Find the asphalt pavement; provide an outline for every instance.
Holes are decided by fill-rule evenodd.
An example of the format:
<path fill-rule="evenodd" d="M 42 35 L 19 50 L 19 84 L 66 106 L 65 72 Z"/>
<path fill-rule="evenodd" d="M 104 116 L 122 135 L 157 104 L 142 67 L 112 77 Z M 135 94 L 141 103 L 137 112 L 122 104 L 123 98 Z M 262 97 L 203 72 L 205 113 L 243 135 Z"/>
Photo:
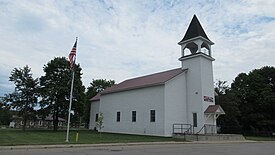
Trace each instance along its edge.
<path fill-rule="evenodd" d="M 164 142 L 142 143 L 126 143 L 104 144 L 96 144 L 74 145 L 45 145 L 23 146 L 12 146 L 0 147 L 0 155 L 64 155 L 112 155 L 116 154 L 123 155 L 168 155 L 208 155 L 243 155 L 247 154 L 252 155 L 275 155 L 275 142 L 265 142 L 243 141 L 228 141 L 222 142 L 218 141 L 214 142 Z"/>
<path fill-rule="evenodd" d="M 3 150 L 7 150 L 24 149 L 40 149 L 59 148 L 69 148 L 88 147 L 98 147 L 117 146 L 124 146 L 143 145 L 152 145 L 171 144 L 208 144 L 215 143 L 213 144 L 220 143 L 252 143 L 257 141 L 243 140 L 240 141 L 201 141 L 183 142 L 175 142 L 171 141 L 167 142 L 146 142 L 128 143 L 114 143 L 96 144 L 66 144 L 48 145 L 26 145 L 8 146 L 0 146 L 0 151 Z"/>

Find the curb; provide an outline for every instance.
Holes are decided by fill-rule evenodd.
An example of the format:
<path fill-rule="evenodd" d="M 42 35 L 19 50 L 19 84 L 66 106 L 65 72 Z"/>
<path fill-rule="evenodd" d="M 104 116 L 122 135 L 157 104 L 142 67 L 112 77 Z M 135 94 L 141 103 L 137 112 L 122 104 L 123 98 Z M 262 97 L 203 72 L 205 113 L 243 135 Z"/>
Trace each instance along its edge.
<path fill-rule="evenodd" d="M 142 145 L 153 145 L 170 144 L 178 144 L 189 143 L 187 142 L 138 142 L 134 143 L 111 143 L 93 144 L 69 144 L 45 145 L 26 145 L 8 146 L 0 146 L 0 150 L 5 150 L 22 149 L 43 149 L 60 148 L 70 148 L 87 147 L 100 147 L 117 146 L 125 146 Z"/>
<path fill-rule="evenodd" d="M 239 143 L 256 143 L 261 141 L 242 140 L 244 141 L 201 141 L 183 142 L 177 142 L 173 141 L 167 142 L 145 142 L 127 143 L 113 143 L 95 144 L 71 144 L 53 145 L 28 145 L 10 146 L 0 146 L 0 150 L 5 150 L 24 149 L 43 149 L 62 148 L 70 148 L 89 147 L 101 147 L 120 146 L 127 146 L 146 145 L 156 145 L 175 144 L 220 144 Z"/>

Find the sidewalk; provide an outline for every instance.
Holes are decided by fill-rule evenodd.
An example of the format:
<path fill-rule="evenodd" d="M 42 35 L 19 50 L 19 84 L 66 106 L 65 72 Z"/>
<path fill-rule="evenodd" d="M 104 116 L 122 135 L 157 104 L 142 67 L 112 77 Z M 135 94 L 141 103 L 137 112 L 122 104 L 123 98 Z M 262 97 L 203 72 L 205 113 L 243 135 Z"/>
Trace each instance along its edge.
<path fill-rule="evenodd" d="M 96 144 L 64 144 L 58 145 L 60 144 L 54 145 L 27 145 L 9 146 L 0 146 L 0 150 L 4 150 L 23 149 L 42 149 L 61 148 L 67 148 L 86 147 L 98 147 L 117 146 L 123 146 L 142 145 L 156 145 L 175 144 L 212 144 L 231 143 L 255 143 L 260 141 L 256 141 L 244 140 L 242 141 L 201 141 L 183 142 L 172 142 L 174 141 L 166 142 L 146 142 L 128 143 L 114 143 Z"/>

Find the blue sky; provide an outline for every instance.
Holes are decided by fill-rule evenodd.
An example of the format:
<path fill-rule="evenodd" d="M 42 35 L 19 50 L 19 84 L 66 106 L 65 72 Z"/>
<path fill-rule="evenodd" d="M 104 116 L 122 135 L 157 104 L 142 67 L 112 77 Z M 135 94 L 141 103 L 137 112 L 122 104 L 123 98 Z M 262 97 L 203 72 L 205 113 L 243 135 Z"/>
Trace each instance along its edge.
<path fill-rule="evenodd" d="M 209 38 L 216 44 L 212 46 L 213 56 L 216 60 L 213 65 L 214 69 L 214 79 L 226 80 L 229 85 L 240 72 L 247 72 L 266 65 L 275 67 L 275 0 L 265 1 L 261 0 L 136 0 L 35 0 L 0 0 L 0 40 L 1 44 L 0 55 L 0 96 L 13 90 L 13 83 L 8 81 L 12 69 L 29 65 L 35 78 L 39 77 L 44 74 L 42 67 L 55 57 L 68 56 L 76 37 L 79 37 L 77 53 L 77 62 L 82 66 L 83 82 L 87 88 L 92 79 L 112 79 L 119 83 L 126 79 L 180 67 L 178 59 L 180 55 L 180 46 L 176 44 L 181 40 L 194 14 L 196 14 Z"/>

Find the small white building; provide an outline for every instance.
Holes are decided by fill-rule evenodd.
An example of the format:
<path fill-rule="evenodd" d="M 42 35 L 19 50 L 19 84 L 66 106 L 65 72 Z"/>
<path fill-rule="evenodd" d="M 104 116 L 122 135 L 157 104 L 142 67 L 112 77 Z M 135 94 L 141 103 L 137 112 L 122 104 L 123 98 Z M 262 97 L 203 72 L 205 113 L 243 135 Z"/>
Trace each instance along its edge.
<path fill-rule="evenodd" d="M 103 113 L 103 127 L 102 132 L 150 135 L 165 136 L 172 136 L 173 133 L 216 133 L 216 120 L 219 115 L 224 113 L 221 107 L 215 104 L 214 95 L 213 75 L 212 62 L 214 59 L 211 54 L 211 47 L 214 43 L 208 38 L 195 14 L 192 20 L 183 39 L 178 43 L 181 47 L 181 56 L 179 60 L 183 66 L 175 69 L 135 78 L 126 80 L 105 90 L 91 99 L 90 125 L 89 126 L 90 129 L 95 129 L 99 113 Z"/>

